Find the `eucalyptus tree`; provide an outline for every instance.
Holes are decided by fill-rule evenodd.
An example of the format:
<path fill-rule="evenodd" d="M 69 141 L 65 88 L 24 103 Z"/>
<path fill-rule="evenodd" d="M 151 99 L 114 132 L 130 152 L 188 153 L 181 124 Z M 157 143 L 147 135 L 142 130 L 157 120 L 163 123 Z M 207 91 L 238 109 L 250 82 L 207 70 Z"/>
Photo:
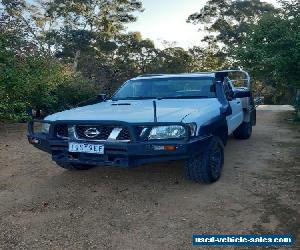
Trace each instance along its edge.
<path fill-rule="evenodd" d="M 204 37 L 203 41 L 213 44 L 219 44 L 226 51 L 231 48 L 239 46 L 240 42 L 247 36 L 250 26 L 258 21 L 261 16 L 266 13 L 276 12 L 277 10 L 271 4 L 258 0 L 246 0 L 242 1 L 236 0 L 209 0 L 199 11 L 192 14 L 188 17 L 187 21 L 196 25 L 199 25 L 202 30 L 206 32 L 206 36 Z"/>
<path fill-rule="evenodd" d="M 276 93 L 273 98 L 275 102 L 287 102 L 292 103 L 295 95 L 296 89 L 300 89 L 300 1 L 292 0 L 294 1 L 281 1 L 282 8 L 279 14 L 268 14 L 263 16 L 256 24 L 251 26 L 247 39 L 243 40 L 240 46 L 236 49 L 237 59 L 248 69 L 252 72 L 256 79 L 274 87 L 276 89 Z"/>

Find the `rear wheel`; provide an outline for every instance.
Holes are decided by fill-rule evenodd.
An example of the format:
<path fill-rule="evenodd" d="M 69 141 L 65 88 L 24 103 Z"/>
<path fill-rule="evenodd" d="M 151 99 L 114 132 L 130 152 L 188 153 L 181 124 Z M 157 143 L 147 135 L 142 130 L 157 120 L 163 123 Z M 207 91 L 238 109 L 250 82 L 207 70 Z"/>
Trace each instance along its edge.
<path fill-rule="evenodd" d="M 220 178 L 223 165 L 224 161 L 224 146 L 221 139 L 215 136 L 213 136 L 208 144 L 205 149 L 201 153 L 194 155 L 186 162 L 185 169 L 186 177 L 191 180 L 198 182 L 205 183 L 212 183 L 216 181 Z"/>
<path fill-rule="evenodd" d="M 247 139 L 251 137 L 252 131 L 252 123 L 250 122 L 243 122 L 233 133 L 234 137 L 238 139 Z"/>
<path fill-rule="evenodd" d="M 60 163 L 56 162 L 57 165 L 65 169 L 72 170 L 87 170 L 92 168 L 95 167 L 94 165 L 82 164 L 65 163 Z"/>

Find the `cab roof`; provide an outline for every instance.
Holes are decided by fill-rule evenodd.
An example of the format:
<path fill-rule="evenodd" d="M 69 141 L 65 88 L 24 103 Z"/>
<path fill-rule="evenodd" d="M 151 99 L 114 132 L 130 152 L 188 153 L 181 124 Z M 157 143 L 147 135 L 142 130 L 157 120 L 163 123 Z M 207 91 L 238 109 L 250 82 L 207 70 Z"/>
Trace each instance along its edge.
<path fill-rule="evenodd" d="M 135 78 L 133 79 L 144 79 L 161 78 L 174 78 L 174 77 L 178 78 L 183 77 L 181 78 L 188 77 L 198 77 L 209 78 L 213 78 L 215 77 L 215 73 L 211 72 L 206 72 L 204 73 L 191 73 L 173 74 L 147 74 L 138 76 Z"/>
<path fill-rule="evenodd" d="M 230 73 L 238 73 L 242 75 L 244 79 L 238 78 L 238 80 L 243 80 L 244 82 L 244 86 L 245 86 L 249 89 L 251 89 L 251 79 L 249 73 L 241 69 L 227 69 L 229 70 L 224 70 L 209 72 L 199 72 L 191 73 L 171 74 L 147 74 L 138 76 L 133 79 L 143 79 L 164 78 L 174 78 L 183 77 L 181 78 L 188 77 L 193 77 L 214 78 L 218 80 L 223 81 L 225 77 L 228 77 Z M 230 78 L 232 82 L 236 81 L 238 81 L 231 77 Z"/>

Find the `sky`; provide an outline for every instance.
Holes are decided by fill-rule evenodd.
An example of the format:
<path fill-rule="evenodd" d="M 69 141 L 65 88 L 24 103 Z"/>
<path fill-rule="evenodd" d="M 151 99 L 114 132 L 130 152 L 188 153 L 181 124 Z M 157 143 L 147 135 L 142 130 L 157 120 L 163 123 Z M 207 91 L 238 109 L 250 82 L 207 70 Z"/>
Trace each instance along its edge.
<path fill-rule="evenodd" d="M 176 42 L 176 45 L 181 47 L 186 48 L 201 44 L 201 40 L 204 36 L 203 32 L 199 32 L 199 25 L 194 25 L 190 23 L 185 23 L 189 15 L 200 10 L 205 4 L 206 0 L 142 0 L 144 9 L 144 12 L 137 15 L 138 19 L 137 22 L 129 24 L 127 30 L 130 31 L 138 31 L 142 33 L 143 38 L 148 38 L 154 41 L 156 46 L 163 48 L 162 40 L 165 40 L 171 42 Z M 266 1 L 276 5 L 276 0 L 264 0 Z"/>

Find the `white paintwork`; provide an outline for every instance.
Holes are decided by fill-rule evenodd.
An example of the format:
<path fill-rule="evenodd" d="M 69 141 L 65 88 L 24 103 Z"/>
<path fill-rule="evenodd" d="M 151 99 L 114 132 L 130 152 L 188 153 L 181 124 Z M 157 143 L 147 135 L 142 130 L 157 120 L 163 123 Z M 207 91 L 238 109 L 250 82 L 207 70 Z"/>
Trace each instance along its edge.
<path fill-rule="evenodd" d="M 142 122 L 153 122 L 154 118 L 153 99 L 149 100 L 125 100 L 113 101 L 109 100 L 101 103 L 64 111 L 46 117 L 45 120 L 53 121 L 64 120 L 95 120 L 99 121 L 103 120 L 122 121 L 135 123 Z M 157 116 L 158 122 L 183 122 L 187 123 L 192 122 L 196 122 L 199 128 L 201 124 L 219 115 L 220 115 L 220 107 L 221 105 L 216 98 L 210 98 L 208 99 L 168 99 L 156 100 L 157 108 Z M 126 104 L 131 104 L 129 105 L 111 105 L 114 104 Z"/>
<path fill-rule="evenodd" d="M 138 79 L 145 79 L 162 78 L 166 78 L 175 77 L 177 78 L 184 77 L 182 78 L 187 77 L 191 78 L 198 77 L 211 77 L 211 78 L 215 77 L 215 74 L 213 73 L 184 73 L 180 74 L 171 74 L 155 75 L 143 76 L 139 76 L 131 80 Z"/>
<path fill-rule="evenodd" d="M 199 129 L 201 125 L 214 118 L 220 115 L 220 110 L 221 104 L 217 98 L 196 99 L 169 99 L 129 100 L 121 100 L 115 101 L 109 100 L 105 102 L 64 111 L 46 117 L 45 120 L 53 121 L 66 120 L 99 121 L 103 120 L 118 121 L 133 123 L 154 122 L 154 117 L 153 100 L 156 100 L 157 110 L 157 122 L 180 122 L 189 123 L 193 122 L 197 123 L 197 128 Z M 241 99 L 235 99 L 229 102 L 232 108 L 232 114 L 227 117 L 228 134 L 231 134 L 243 121 L 243 111 Z M 136 79 L 164 78 L 175 77 L 215 77 L 215 73 L 193 73 L 191 74 L 180 74 L 152 75 L 133 78 Z M 113 104 L 128 104 L 126 105 L 111 105 Z M 231 82 L 232 90 L 234 87 Z"/>
<path fill-rule="evenodd" d="M 242 99 L 238 98 L 235 98 L 229 101 L 232 110 L 232 114 L 226 117 L 228 129 L 228 135 L 232 134 L 235 129 L 239 127 L 239 125 L 243 122 L 244 118 L 243 106 Z M 236 89 L 232 81 L 230 79 L 228 82 L 230 86 L 233 91 Z"/>
<path fill-rule="evenodd" d="M 242 103 L 240 98 L 236 98 L 230 101 L 229 102 L 232 109 L 232 114 L 228 116 L 227 116 L 228 134 L 230 134 L 243 122 L 244 116 L 243 112 Z"/>

